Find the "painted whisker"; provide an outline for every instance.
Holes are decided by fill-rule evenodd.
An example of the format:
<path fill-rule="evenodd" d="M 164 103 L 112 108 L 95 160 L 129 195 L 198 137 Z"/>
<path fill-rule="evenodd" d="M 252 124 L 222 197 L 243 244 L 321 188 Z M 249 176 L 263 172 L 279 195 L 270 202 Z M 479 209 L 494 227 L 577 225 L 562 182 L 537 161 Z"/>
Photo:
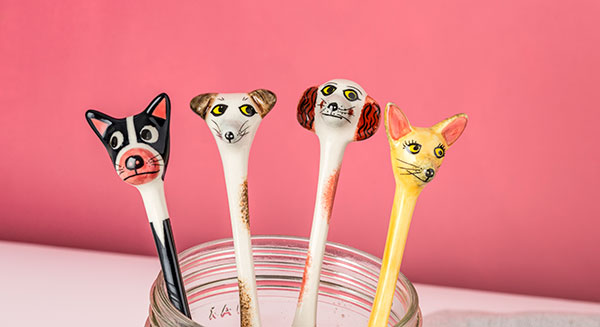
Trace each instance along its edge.
<path fill-rule="evenodd" d="M 415 171 L 419 171 L 419 172 L 423 170 L 419 168 L 415 168 L 407 167 L 397 166 L 397 167 L 408 171 L 410 170 Z"/>
<path fill-rule="evenodd" d="M 325 116 L 334 117 L 339 119 L 343 119 L 347 121 L 349 123 L 351 123 L 351 121 L 346 117 L 339 115 L 334 115 L 322 112 L 321 114 Z"/>
<path fill-rule="evenodd" d="M 222 133 L 222 132 L 219 125 L 218 124 L 215 120 L 211 120 L 212 124 L 213 122 L 216 127 L 218 131 L 218 133 Z"/>
<path fill-rule="evenodd" d="M 416 165 L 406 161 L 402 160 L 398 158 L 395 159 L 404 163 L 414 167 L 418 167 L 418 168 L 420 167 Z"/>

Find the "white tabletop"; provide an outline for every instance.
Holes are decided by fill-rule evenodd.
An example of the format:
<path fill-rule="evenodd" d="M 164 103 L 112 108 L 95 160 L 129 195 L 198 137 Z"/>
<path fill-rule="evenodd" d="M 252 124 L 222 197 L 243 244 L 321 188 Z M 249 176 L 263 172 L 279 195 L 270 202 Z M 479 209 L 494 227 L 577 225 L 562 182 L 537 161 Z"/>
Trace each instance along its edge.
<path fill-rule="evenodd" d="M 62 326 L 92 327 L 99 326 L 143 326 L 147 316 L 149 301 L 148 296 L 150 287 L 160 268 L 157 258 L 35 245 L 0 241 L 0 320 L 3 326 L 43 326 L 47 327 Z M 471 310 L 497 312 L 546 311 L 600 313 L 600 303 L 594 303 L 505 294 L 416 284 L 423 316 L 441 310 Z M 112 317 L 109 322 L 104 317 Z"/>

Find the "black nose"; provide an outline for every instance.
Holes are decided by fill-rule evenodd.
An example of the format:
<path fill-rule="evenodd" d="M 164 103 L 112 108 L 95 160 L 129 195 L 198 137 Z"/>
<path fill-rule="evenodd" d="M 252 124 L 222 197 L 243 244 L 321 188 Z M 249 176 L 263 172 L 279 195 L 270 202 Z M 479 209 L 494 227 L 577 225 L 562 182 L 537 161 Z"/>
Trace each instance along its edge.
<path fill-rule="evenodd" d="M 426 177 L 431 178 L 435 175 L 435 170 L 431 168 L 430 168 L 425 171 L 425 173 Z"/>
<path fill-rule="evenodd" d="M 331 103 L 326 107 L 332 111 L 334 111 L 338 109 L 338 107 L 337 103 L 333 102 L 334 103 Z"/>
<path fill-rule="evenodd" d="M 127 169 L 132 170 L 136 170 L 144 166 L 144 162 L 141 156 L 137 155 L 134 155 L 127 158 L 125 164 Z"/>
<path fill-rule="evenodd" d="M 230 131 L 229 131 L 225 133 L 224 136 L 226 140 L 230 141 L 234 139 L 234 133 Z"/>

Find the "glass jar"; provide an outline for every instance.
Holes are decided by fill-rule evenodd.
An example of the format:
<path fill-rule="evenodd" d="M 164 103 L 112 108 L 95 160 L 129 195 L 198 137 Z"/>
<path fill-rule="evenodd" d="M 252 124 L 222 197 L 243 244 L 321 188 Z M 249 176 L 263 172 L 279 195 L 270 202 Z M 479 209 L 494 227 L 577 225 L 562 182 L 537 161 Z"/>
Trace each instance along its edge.
<path fill-rule="evenodd" d="M 194 322 L 180 313 L 169 303 L 162 274 L 159 274 L 151 289 L 149 315 L 145 327 L 222 327 L 239 326 L 238 286 L 233 243 L 230 238 L 197 245 L 181 253 L 179 258 L 190 307 Z M 376 290 L 381 261 L 372 255 L 340 244 L 328 243 L 326 249 L 322 270 L 318 301 L 317 326 L 340 326 L 344 327 L 367 326 L 373 299 Z M 262 324 L 266 327 L 291 326 L 302 279 L 308 243 L 308 239 L 285 236 L 255 236 L 252 241 Z M 407 278 L 400 273 L 388 326 L 421 326 L 422 320 L 416 291 Z"/>

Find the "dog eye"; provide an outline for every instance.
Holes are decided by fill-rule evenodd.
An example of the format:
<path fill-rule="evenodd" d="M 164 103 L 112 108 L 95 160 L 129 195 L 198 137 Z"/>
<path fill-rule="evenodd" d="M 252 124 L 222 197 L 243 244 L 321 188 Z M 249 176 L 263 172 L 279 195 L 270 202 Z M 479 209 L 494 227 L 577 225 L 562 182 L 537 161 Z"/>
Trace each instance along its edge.
<path fill-rule="evenodd" d="M 420 151 L 421 147 L 421 145 L 417 144 L 411 144 L 408 148 L 410 153 L 415 154 L 416 154 Z"/>
<path fill-rule="evenodd" d="M 434 149 L 434 153 L 437 158 L 441 158 L 444 157 L 445 153 L 443 146 L 439 146 Z"/>
<path fill-rule="evenodd" d="M 140 135 L 142 139 L 148 143 L 153 143 L 157 141 L 159 135 L 158 131 L 155 127 L 150 125 L 145 125 L 140 132 Z"/>
<path fill-rule="evenodd" d="M 219 116 L 223 114 L 225 114 L 224 113 L 228 107 L 227 105 L 223 104 L 217 104 L 211 111 L 211 113 L 215 116 Z"/>
<path fill-rule="evenodd" d="M 256 111 L 253 107 L 253 106 L 245 104 L 239 107 L 240 111 L 246 116 L 250 117 L 254 115 L 256 112 Z"/>
<path fill-rule="evenodd" d="M 124 139 L 124 138 L 123 134 L 119 131 L 115 131 L 111 136 L 109 140 L 109 146 L 114 150 L 115 150 L 119 148 L 123 145 Z"/>
<path fill-rule="evenodd" d="M 356 92 L 356 91 L 349 89 L 345 90 L 344 91 L 344 96 L 350 101 L 354 101 L 358 100 L 358 95 Z"/>
<path fill-rule="evenodd" d="M 421 149 L 421 145 L 415 141 L 409 141 L 411 142 L 407 142 L 404 144 L 404 148 L 407 149 L 408 152 L 412 154 L 418 154 Z"/>
<path fill-rule="evenodd" d="M 321 91 L 322 94 L 327 96 L 332 94 L 337 88 L 335 86 L 331 85 L 326 85 Z"/>

